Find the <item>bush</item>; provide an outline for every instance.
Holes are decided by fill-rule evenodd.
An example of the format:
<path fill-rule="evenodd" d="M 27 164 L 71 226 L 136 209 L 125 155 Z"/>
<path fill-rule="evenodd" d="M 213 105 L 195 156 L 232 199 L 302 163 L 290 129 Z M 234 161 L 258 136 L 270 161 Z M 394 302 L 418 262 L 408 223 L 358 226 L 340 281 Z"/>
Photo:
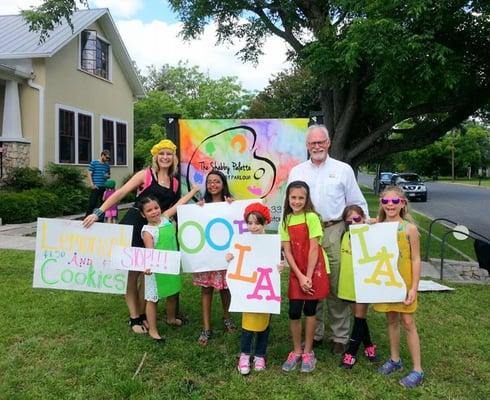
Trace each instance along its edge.
<path fill-rule="evenodd" d="M 85 212 L 87 207 L 90 191 L 88 188 L 78 188 L 63 186 L 51 187 L 52 192 L 58 196 L 59 202 L 58 207 L 63 215 L 77 214 L 78 213 Z"/>
<path fill-rule="evenodd" d="M 18 168 L 13 168 L 6 180 L 7 187 L 11 190 L 18 191 L 27 190 L 35 188 L 42 188 L 45 184 L 45 180 L 40 170 L 36 168 L 22 167 L 16 167 Z"/>
<path fill-rule="evenodd" d="M 0 217 L 5 224 L 22 223 L 35 221 L 38 215 L 37 203 L 33 196 L 23 193 L 8 192 L 4 193 L 0 193 Z"/>
<path fill-rule="evenodd" d="M 50 178 L 49 186 L 52 187 L 58 186 L 63 187 L 73 187 L 82 189 L 86 187 L 85 180 L 85 175 L 83 170 L 79 168 L 71 166 L 59 165 L 53 163 L 49 163 L 46 169 L 46 171 Z"/>
<path fill-rule="evenodd" d="M 32 189 L 21 193 L 31 197 L 36 205 L 36 209 L 38 210 L 38 217 L 56 217 L 62 215 L 62 209 L 60 206 L 60 202 L 59 197 L 55 194 L 49 191 L 41 189 Z"/>

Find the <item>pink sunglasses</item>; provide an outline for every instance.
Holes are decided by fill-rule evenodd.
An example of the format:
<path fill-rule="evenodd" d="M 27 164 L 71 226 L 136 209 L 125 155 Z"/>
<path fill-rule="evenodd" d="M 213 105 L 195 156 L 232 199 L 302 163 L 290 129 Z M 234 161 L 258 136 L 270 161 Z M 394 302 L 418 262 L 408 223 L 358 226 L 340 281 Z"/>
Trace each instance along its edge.
<path fill-rule="evenodd" d="M 361 216 L 353 216 L 351 220 L 347 220 L 344 222 L 348 225 L 352 224 L 353 222 L 357 223 L 361 222 L 362 218 Z"/>
<path fill-rule="evenodd" d="M 398 197 L 389 198 L 387 197 L 383 197 L 385 198 L 381 198 L 381 203 L 384 205 L 388 204 L 390 202 L 395 205 L 399 204 L 400 202 L 404 202 L 402 201 L 404 200 Z"/>

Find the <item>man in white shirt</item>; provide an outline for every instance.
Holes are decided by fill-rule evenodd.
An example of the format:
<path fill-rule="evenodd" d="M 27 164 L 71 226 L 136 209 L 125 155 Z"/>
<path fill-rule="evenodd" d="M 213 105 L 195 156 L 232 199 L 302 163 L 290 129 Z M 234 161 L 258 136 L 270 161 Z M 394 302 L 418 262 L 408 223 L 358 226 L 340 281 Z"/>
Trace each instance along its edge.
<path fill-rule="evenodd" d="M 292 168 L 289 174 L 288 182 L 299 180 L 306 182 L 310 188 L 311 198 L 316 211 L 321 215 L 324 229 L 323 246 L 328 256 L 331 273 L 329 277 L 330 283 L 330 293 L 326 300 L 332 350 L 333 354 L 340 354 L 344 352 L 349 339 L 350 323 L 350 307 L 348 303 L 338 299 L 337 292 L 340 264 L 340 256 L 341 238 L 346 228 L 341 219 L 343 210 L 347 206 L 356 204 L 362 208 L 367 216 L 369 216 L 367 203 L 359 187 L 352 169 L 348 164 L 332 158 L 327 154 L 331 143 L 327 128 L 322 125 L 313 125 L 308 128 L 306 146 L 310 154 L 310 159 Z M 317 345 L 323 341 L 325 332 L 324 315 L 324 301 L 319 301 L 316 315 L 317 323 L 314 340 Z"/>

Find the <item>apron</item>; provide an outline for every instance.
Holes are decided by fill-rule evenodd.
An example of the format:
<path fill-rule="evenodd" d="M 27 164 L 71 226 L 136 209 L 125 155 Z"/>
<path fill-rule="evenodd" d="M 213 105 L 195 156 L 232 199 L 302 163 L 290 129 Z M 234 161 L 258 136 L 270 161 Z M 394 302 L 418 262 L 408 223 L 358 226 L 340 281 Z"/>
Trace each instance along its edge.
<path fill-rule="evenodd" d="M 329 292 L 329 284 L 323 252 L 319 243 L 317 243 L 318 249 L 318 257 L 312 277 L 312 285 L 314 292 L 312 295 L 304 293 L 295 274 L 291 271 L 289 277 L 289 281 L 288 298 L 296 300 L 318 300 L 326 298 Z M 288 226 L 288 231 L 290 239 L 290 244 L 293 257 L 300 271 L 304 274 L 306 274 L 308 262 L 308 256 L 310 244 L 308 225 L 304 223 Z"/>
<path fill-rule="evenodd" d="M 155 273 L 155 278 L 157 287 L 158 297 L 161 298 L 168 297 L 181 291 L 182 286 L 181 275 L 163 274 Z M 155 244 L 155 249 L 164 250 L 170 250 L 177 251 L 176 231 L 175 226 L 171 223 L 167 223 L 159 227 L 159 235 L 158 240 Z"/>

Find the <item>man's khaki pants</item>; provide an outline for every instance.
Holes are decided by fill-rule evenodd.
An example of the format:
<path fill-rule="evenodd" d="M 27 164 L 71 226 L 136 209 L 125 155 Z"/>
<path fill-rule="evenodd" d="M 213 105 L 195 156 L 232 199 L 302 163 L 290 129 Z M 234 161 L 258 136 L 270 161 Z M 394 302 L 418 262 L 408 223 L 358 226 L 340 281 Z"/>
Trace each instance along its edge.
<path fill-rule="evenodd" d="M 331 341 L 346 344 L 348 343 L 350 328 L 350 319 L 351 313 L 349 303 L 340 300 L 337 296 L 340 265 L 340 258 L 341 242 L 342 236 L 345 230 L 344 222 L 340 222 L 324 229 L 324 235 L 322 245 L 327 254 L 331 271 L 329 276 L 330 286 L 330 292 L 326 300 L 319 301 L 317 306 L 316 315 L 317 320 L 314 337 L 315 340 L 323 340 L 325 336 L 324 307 L 325 301 L 327 305 L 328 329 L 328 337 Z"/>

